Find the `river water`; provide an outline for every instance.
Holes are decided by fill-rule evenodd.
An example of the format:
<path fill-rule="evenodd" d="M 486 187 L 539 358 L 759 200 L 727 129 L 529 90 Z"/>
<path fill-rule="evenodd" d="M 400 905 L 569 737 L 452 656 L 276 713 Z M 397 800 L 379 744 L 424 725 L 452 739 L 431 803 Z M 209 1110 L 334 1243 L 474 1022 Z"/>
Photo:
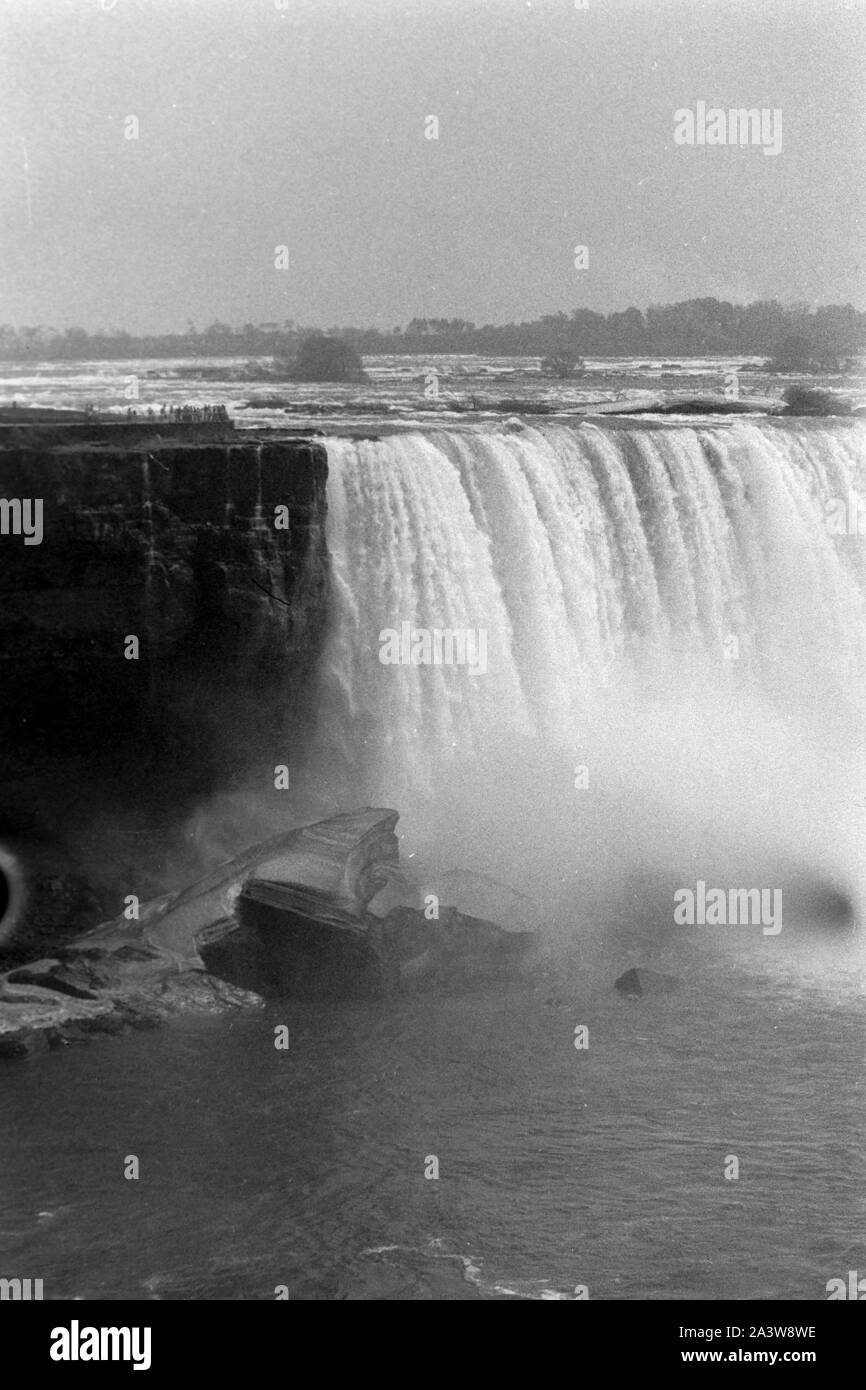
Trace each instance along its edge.
<path fill-rule="evenodd" d="M 499 402 L 513 400 L 510 409 L 520 411 L 518 402 L 568 413 L 628 403 L 650 406 L 680 395 L 719 395 L 735 393 L 746 403 L 778 399 L 785 387 L 804 378 L 766 373 L 761 359 L 745 357 L 687 357 L 674 361 L 640 358 L 588 358 L 584 375 L 564 381 L 539 374 L 539 359 L 432 353 L 424 355 L 382 355 L 363 358 L 367 381 L 355 385 L 286 382 L 269 378 L 270 358 L 251 363 L 248 359 L 146 359 L 16 363 L 0 362 L 0 404 L 82 409 L 87 405 L 123 417 L 134 408 L 143 418 L 151 408 L 158 420 L 160 406 L 223 404 L 239 429 L 290 428 L 329 430 L 338 419 L 344 428 L 366 430 L 465 419 L 502 417 Z M 818 378 L 812 384 L 830 387 L 855 404 L 866 401 L 862 370 Z"/>
<path fill-rule="evenodd" d="M 261 1015 L 198 1021 L 61 1050 L 36 1063 L 5 1068 L 0 1103 L 4 1179 L 0 1207 L 4 1271 L 44 1280 L 46 1298 L 274 1299 L 280 1285 L 295 1299 L 385 1299 L 570 1298 L 581 1284 L 593 1299 L 822 1299 L 828 1280 L 865 1265 L 863 1009 L 851 958 L 841 946 L 783 976 L 767 974 L 760 944 L 733 954 L 696 942 L 674 962 L 684 984 L 661 999 L 626 1000 L 610 989 L 610 962 L 547 961 L 531 977 L 495 991 L 371 1004 L 273 1003 Z M 276 1026 L 289 1026 L 289 1050 L 274 1048 Z M 124 1179 L 125 1160 L 140 1159 L 139 1180 Z M 576 1026 L 588 1026 L 588 1048 L 574 1047 Z M 723 1176 L 730 1155 L 739 1158 L 739 1178 Z M 438 1158 L 439 1179 L 424 1176 Z"/>

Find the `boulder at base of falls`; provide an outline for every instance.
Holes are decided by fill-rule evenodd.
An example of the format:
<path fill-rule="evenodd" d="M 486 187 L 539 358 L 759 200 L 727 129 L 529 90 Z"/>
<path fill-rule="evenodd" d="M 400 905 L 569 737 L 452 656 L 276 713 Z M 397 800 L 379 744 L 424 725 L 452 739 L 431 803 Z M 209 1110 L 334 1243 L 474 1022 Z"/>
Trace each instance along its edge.
<path fill-rule="evenodd" d="M 285 833 L 247 849 L 188 888 L 139 906 L 134 921 L 123 914 L 68 944 L 0 975 L 0 1056 L 22 1056 L 100 1033 L 150 1027 L 179 1014 L 208 1014 L 263 1005 L 261 995 L 381 994 L 419 979 L 448 987 L 507 976 L 520 964 L 535 939 L 534 931 L 510 930 L 452 906 L 440 907 L 438 920 L 429 921 L 422 910 L 397 906 L 385 918 L 374 916 L 368 906 L 398 870 L 397 811 L 367 807 Z M 517 921 L 522 902 L 511 893 L 509 917 Z M 489 895 L 491 881 L 481 884 Z"/>
<path fill-rule="evenodd" d="M 381 985 L 382 964 L 367 935 L 366 907 L 398 860 L 395 810 L 365 808 L 275 836 L 246 850 L 186 889 L 140 905 L 133 921 L 121 915 L 49 954 L 18 964 L 0 976 L 0 1056 L 23 1057 L 101 1032 L 151 1027 L 177 1015 L 220 1013 L 228 1009 L 262 1007 L 262 998 L 248 988 L 251 978 L 269 993 L 285 992 L 285 972 L 299 992 L 316 993 L 318 965 L 348 993 L 360 983 Z"/>
<path fill-rule="evenodd" d="M 535 932 L 508 930 L 491 922 L 461 913 L 454 908 L 441 908 L 439 920 L 428 920 L 423 911 L 401 906 L 393 910 L 380 922 L 371 925 L 370 930 L 388 985 L 398 988 L 408 981 L 431 981 L 449 987 L 510 976 L 517 969 L 536 940 Z"/>
<path fill-rule="evenodd" d="M 443 881 L 438 920 L 431 921 L 416 907 L 418 892 L 402 881 L 398 865 L 397 812 L 383 808 L 364 808 L 293 832 L 278 849 L 271 845 L 267 854 L 250 851 L 241 873 L 225 874 L 222 884 L 223 911 L 211 915 L 229 917 L 235 925 L 227 931 L 220 920 L 214 941 L 200 930 L 196 939 L 208 969 L 266 995 L 323 996 L 378 995 L 422 982 L 448 986 L 510 974 L 535 939 L 534 931 L 505 929 L 463 903 L 470 901 L 495 901 L 505 909 L 499 920 L 524 928 L 527 899 L 493 880 Z M 159 932 L 164 943 L 174 913 L 168 908 Z"/>
<path fill-rule="evenodd" d="M 614 988 L 625 997 L 633 998 L 637 997 L 665 995 L 680 987 L 682 982 L 679 978 L 644 967 L 627 969 L 614 983 Z"/>

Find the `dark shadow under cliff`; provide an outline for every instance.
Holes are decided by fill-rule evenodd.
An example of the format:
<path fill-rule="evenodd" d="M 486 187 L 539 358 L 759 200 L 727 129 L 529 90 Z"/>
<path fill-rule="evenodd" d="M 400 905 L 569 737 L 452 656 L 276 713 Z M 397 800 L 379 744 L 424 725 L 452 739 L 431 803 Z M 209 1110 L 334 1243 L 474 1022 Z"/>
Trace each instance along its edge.
<path fill-rule="evenodd" d="M 37 856 L 97 862 L 105 826 L 129 825 L 130 858 L 143 858 L 199 800 L 248 776 L 251 767 L 288 763 L 310 726 L 313 678 L 326 616 L 328 574 L 324 534 L 327 464 L 324 446 L 302 440 L 197 440 L 193 431 L 182 437 L 111 444 L 20 442 L 0 450 L 0 497 L 43 499 L 44 533 L 40 544 L 25 545 L 22 535 L 2 534 L 0 577 L 0 838 L 40 847 Z M 127 659 L 132 636 L 138 639 L 138 659 Z M 111 882 L 112 865 L 104 864 L 104 881 Z"/>

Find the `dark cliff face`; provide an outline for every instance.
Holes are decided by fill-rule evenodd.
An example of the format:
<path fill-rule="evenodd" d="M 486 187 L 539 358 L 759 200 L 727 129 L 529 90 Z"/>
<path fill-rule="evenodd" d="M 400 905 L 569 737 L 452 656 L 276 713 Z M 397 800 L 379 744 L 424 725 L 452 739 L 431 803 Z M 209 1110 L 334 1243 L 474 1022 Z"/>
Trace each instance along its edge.
<path fill-rule="evenodd" d="M 25 545 L 22 535 L 0 534 L 0 838 L 73 846 L 113 813 L 146 827 L 178 820 L 195 802 L 249 774 L 250 767 L 287 762 L 309 726 L 314 672 L 325 622 L 328 575 L 324 532 L 327 464 L 324 446 L 299 439 L 260 443 L 239 439 L 235 442 L 146 441 L 140 444 L 15 444 L 0 451 L 0 498 L 43 499 L 44 531 L 41 544 Z M 139 638 L 139 659 L 125 658 L 130 635 Z"/>

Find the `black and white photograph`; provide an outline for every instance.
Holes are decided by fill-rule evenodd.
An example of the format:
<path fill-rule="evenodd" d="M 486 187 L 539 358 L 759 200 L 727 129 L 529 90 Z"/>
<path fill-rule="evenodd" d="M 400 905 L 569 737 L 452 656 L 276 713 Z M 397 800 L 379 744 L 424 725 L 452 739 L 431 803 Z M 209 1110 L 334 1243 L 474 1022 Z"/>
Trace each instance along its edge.
<path fill-rule="evenodd" d="M 639 1303 L 672 1310 L 661 1369 L 690 1361 L 822 1362 L 812 1305 L 866 1299 L 866 282 L 866 0 L 0 0 L 0 1324 L 44 1373 L 86 1374 L 88 1361 L 165 1375 L 173 1368 L 158 1327 L 200 1303 L 573 1301 L 572 1334 L 608 1326 L 607 1356 L 638 1327 Z M 285 1352 L 294 1315 L 274 1306 L 260 1321 Z"/>

